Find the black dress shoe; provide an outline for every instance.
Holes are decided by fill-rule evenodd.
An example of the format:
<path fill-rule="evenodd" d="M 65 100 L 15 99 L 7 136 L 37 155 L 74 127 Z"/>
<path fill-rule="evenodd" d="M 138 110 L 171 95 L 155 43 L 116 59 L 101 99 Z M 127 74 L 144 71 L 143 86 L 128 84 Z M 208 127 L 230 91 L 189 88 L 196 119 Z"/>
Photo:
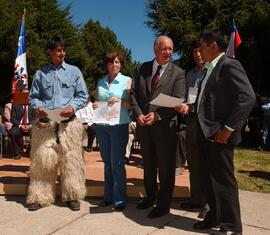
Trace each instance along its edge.
<path fill-rule="evenodd" d="M 181 203 L 180 206 L 182 209 L 188 209 L 186 210 L 193 209 L 199 209 L 203 208 L 203 206 L 198 204 L 195 204 L 189 201 L 187 202 Z"/>
<path fill-rule="evenodd" d="M 146 198 L 145 198 L 139 202 L 136 207 L 138 209 L 146 209 L 153 206 L 154 204 L 154 202 L 149 200 Z"/>
<path fill-rule="evenodd" d="M 103 201 L 97 206 L 104 207 L 108 206 L 112 204 L 112 202 Z"/>
<path fill-rule="evenodd" d="M 216 223 L 211 222 L 207 220 L 204 220 L 202 221 L 197 222 L 192 226 L 196 229 L 201 230 L 205 230 L 210 229 L 216 227 L 217 227 L 218 224 Z"/>
<path fill-rule="evenodd" d="M 221 227 L 219 231 L 218 230 L 216 234 L 221 235 L 242 235 L 242 232 L 237 232 L 229 230 L 224 229 L 226 228 Z"/>
<path fill-rule="evenodd" d="M 42 206 L 38 203 L 30 203 L 32 204 L 28 204 L 28 211 L 35 211 L 42 208 Z"/>
<path fill-rule="evenodd" d="M 79 211 L 80 209 L 80 202 L 75 200 L 71 200 L 73 201 L 66 201 L 65 204 L 68 208 L 74 211 Z"/>
<path fill-rule="evenodd" d="M 242 235 L 242 232 L 226 231 L 221 234 L 228 235 Z"/>
<path fill-rule="evenodd" d="M 119 206 L 114 206 L 114 211 L 120 212 L 124 210 L 126 206 L 124 205 L 117 205 Z"/>
<path fill-rule="evenodd" d="M 225 231 L 219 230 L 221 231 L 217 231 L 210 235 L 242 235 L 242 232 L 227 231 Z"/>
<path fill-rule="evenodd" d="M 151 210 L 147 217 L 150 218 L 158 218 L 165 215 L 169 213 L 169 210 L 166 210 L 155 207 L 153 210 Z"/>

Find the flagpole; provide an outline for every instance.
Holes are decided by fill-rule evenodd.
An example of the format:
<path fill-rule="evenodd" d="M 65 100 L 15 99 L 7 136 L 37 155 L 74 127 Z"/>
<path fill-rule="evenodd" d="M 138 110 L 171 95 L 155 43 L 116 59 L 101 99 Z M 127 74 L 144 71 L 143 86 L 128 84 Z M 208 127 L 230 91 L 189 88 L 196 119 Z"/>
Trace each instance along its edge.
<path fill-rule="evenodd" d="M 13 94 L 13 103 L 24 104 L 28 103 L 28 77 L 26 59 L 26 43 L 25 24 L 25 20 L 26 8 L 24 8 L 24 9 L 20 26 L 19 31 L 18 45 L 16 55 L 14 72 L 14 76 L 12 80 L 12 89 L 11 93 Z"/>

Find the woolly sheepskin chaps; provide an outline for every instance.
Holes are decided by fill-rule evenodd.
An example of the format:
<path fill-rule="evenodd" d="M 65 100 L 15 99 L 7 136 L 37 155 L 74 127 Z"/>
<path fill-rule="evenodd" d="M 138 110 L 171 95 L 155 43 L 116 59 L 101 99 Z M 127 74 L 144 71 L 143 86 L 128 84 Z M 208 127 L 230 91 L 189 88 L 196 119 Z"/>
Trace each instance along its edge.
<path fill-rule="evenodd" d="M 30 184 L 28 190 L 27 203 L 38 203 L 46 207 L 55 201 L 57 174 L 60 173 L 61 193 L 62 201 L 79 200 L 84 198 L 86 192 L 85 183 L 85 165 L 82 146 L 84 138 L 86 137 L 86 133 L 81 122 L 76 118 L 68 123 L 60 123 L 59 131 L 60 143 L 56 144 L 55 123 L 52 123 L 50 127 L 42 128 L 34 126 L 32 130 L 31 141 L 31 150 L 30 155 L 31 159 L 30 172 Z"/>

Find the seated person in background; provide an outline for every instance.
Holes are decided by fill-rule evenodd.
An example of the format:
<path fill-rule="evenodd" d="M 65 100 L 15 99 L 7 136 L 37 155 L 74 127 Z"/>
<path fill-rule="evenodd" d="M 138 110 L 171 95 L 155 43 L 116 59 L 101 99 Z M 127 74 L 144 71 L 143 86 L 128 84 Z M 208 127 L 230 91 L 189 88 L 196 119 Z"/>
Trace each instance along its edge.
<path fill-rule="evenodd" d="M 9 103 L 6 103 L 4 108 L 4 112 L 3 116 L 5 117 L 5 123 L 4 121 L 6 130 L 8 132 L 11 130 L 12 126 L 12 124 L 10 120 L 11 116 L 12 103 L 11 102 L 7 102 Z"/>
<path fill-rule="evenodd" d="M 90 100 L 87 105 L 83 108 L 76 111 L 75 115 L 79 118 L 84 125 L 85 129 L 86 129 L 88 138 L 87 145 L 88 146 L 84 146 L 84 150 L 88 152 L 91 152 L 93 149 L 93 142 L 96 136 L 96 132 L 92 121 L 93 111 L 93 104 Z"/>
<path fill-rule="evenodd" d="M 126 148 L 125 160 L 125 164 L 129 164 L 129 158 L 131 155 L 131 149 L 135 138 L 136 132 L 136 122 L 133 122 L 129 123 L 129 137 L 128 142 Z"/>
<path fill-rule="evenodd" d="M 88 123 L 87 134 L 88 137 L 87 146 L 84 147 L 84 150 L 88 152 L 94 151 L 93 150 L 93 143 L 96 136 L 96 132 L 94 126 L 95 125 L 89 125 Z"/>
<path fill-rule="evenodd" d="M 10 129 L 9 134 L 11 141 L 13 159 L 17 160 L 21 158 L 22 146 L 22 138 L 24 134 L 29 135 L 31 127 L 32 122 L 33 122 L 35 117 L 35 113 L 33 109 L 32 109 L 27 105 L 17 104 L 13 104 L 11 111 L 11 123 L 13 124 L 11 130 Z"/>

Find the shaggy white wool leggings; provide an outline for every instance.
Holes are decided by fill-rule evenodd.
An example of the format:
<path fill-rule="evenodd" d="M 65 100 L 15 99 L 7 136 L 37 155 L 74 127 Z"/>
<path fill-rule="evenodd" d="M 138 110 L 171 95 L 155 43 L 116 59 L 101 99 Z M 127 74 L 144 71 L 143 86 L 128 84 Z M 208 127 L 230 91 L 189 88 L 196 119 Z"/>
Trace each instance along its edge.
<path fill-rule="evenodd" d="M 56 144 L 56 137 L 54 123 L 51 127 L 45 128 L 41 128 L 34 126 L 32 130 L 31 141 L 31 150 L 30 155 L 31 159 L 30 172 L 30 184 L 28 189 L 27 202 L 28 204 L 33 203 L 38 203 L 45 207 L 55 201 L 57 173 L 60 172 L 61 192 L 62 201 L 77 200 L 83 199 L 86 191 L 85 184 L 85 166 L 82 147 L 82 143 L 85 136 L 85 132 L 79 119 L 76 118 L 68 123 L 60 123 L 59 130 L 60 143 Z"/>

